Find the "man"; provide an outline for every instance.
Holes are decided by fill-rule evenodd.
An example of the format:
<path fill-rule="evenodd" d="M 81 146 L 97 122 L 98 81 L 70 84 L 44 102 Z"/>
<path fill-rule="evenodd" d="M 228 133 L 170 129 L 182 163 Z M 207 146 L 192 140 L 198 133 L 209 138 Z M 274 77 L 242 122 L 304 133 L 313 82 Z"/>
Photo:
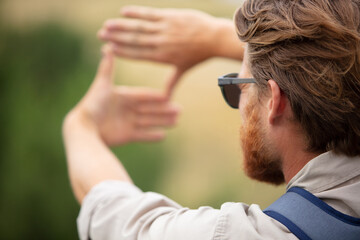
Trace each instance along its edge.
<path fill-rule="evenodd" d="M 313 226 L 304 226 L 310 229 L 310 234 L 301 227 L 314 219 L 301 219 L 294 225 L 282 220 L 293 219 L 292 209 L 284 207 L 287 211 L 281 220 L 273 212 L 278 209 L 276 204 L 264 212 L 255 203 L 249 206 L 242 203 L 224 203 L 220 210 L 204 207 L 194 210 L 185 209 L 164 196 L 154 193 L 144 193 L 133 185 L 125 170 L 106 145 L 121 144 L 140 139 L 155 140 L 163 137 L 162 133 L 153 134 L 152 126 L 166 126 L 174 123 L 176 112 L 165 96 L 142 90 L 121 89 L 117 91 L 111 82 L 113 54 L 111 47 L 105 50 L 95 81 L 87 94 L 66 118 L 63 128 L 70 177 L 74 192 L 82 207 L 78 221 L 80 239 L 284 239 L 332 239 L 325 234 L 339 227 L 345 239 L 358 239 L 360 222 L 360 114 L 358 110 L 360 106 L 360 2 L 356 0 L 304 0 L 280 1 L 247 0 L 235 15 L 236 30 L 239 36 L 247 45 L 245 59 L 253 79 L 243 67 L 238 76 L 230 74 L 219 79 L 225 99 L 231 107 L 238 107 L 244 122 L 240 132 L 246 172 L 252 178 L 274 184 L 287 183 L 289 191 L 302 191 L 328 212 L 317 211 L 313 218 L 319 221 Z M 286 200 L 282 204 L 295 208 L 302 206 L 315 207 L 300 201 L 297 206 Z M 312 216 L 307 208 L 300 208 L 294 212 L 298 215 Z M 312 230 L 325 226 L 325 231 L 313 237 Z M 156 115 L 161 111 L 166 119 L 161 119 Z"/>

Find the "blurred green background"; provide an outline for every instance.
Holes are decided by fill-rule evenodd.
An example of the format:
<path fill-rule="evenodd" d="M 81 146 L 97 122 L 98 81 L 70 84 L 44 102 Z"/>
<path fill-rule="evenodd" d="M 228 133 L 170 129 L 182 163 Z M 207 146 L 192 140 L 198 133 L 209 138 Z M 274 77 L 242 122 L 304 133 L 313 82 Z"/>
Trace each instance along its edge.
<path fill-rule="evenodd" d="M 79 206 L 72 195 L 67 175 L 65 156 L 61 136 L 61 126 L 64 117 L 86 91 L 95 74 L 101 44 L 96 38 L 96 33 L 106 19 L 117 17 L 120 7 L 128 4 L 149 5 L 149 1 L 121 1 L 67 0 L 59 1 L 37 0 L 2 0 L 0 4 L 0 89 L 1 111 L 0 124 L 1 128 L 0 161 L 0 239 L 77 239 L 76 222 Z M 213 59 L 198 66 L 187 73 L 177 90 L 175 100 L 184 107 L 178 127 L 169 130 L 167 139 L 161 143 L 135 144 L 113 149 L 129 171 L 136 184 L 145 191 L 156 191 L 164 194 L 187 207 L 196 208 L 202 205 L 218 207 L 225 201 L 239 201 L 258 204 L 265 208 L 284 191 L 284 187 L 274 187 L 251 181 L 242 173 L 240 151 L 238 140 L 239 117 L 237 112 L 227 107 L 224 103 L 216 83 L 217 76 L 239 69 L 240 63 L 223 59 Z M 148 62 L 118 59 L 116 77 L 118 84 L 131 85 L 144 85 L 161 89 L 172 67 Z M 151 7 L 195 8 L 220 17 L 231 18 L 234 11 L 242 1 L 200 0 L 151 1 Z"/>

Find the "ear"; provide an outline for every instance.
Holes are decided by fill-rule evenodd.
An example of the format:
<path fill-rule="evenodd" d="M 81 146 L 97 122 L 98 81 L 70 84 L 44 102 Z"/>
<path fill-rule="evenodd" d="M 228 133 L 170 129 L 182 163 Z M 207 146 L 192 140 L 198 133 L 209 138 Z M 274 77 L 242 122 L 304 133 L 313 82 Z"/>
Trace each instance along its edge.
<path fill-rule="evenodd" d="M 268 120 L 271 125 L 272 125 L 276 124 L 277 120 L 279 120 L 284 114 L 286 106 L 287 100 L 286 96 L 285 95 L 281 90 L 277 83 L 273 80 L 271 78 L 268 82 L 268 84 L 269 90 L 271 95 L 267 105 L 268 107 Z"/>

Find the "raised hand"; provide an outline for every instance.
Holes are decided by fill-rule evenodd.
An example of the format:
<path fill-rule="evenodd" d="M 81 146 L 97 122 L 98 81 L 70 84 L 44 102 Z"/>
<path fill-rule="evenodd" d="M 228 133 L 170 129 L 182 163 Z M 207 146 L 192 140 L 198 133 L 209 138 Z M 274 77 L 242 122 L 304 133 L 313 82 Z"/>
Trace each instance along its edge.
<path fill-rule="evenodd" d="M 114 46 L 114 51 L 116 55 L 129 58 L 149 60 L 159 62 L 172 64 L 175 66 L 175 70 L 169 80 L 167 87 L 167 95 L 170 95 L 175 85 L 185 71 L 197 64 L 211 57 L 218 56 L 233 58 L 241 60 L 243 51 L 241 42 L 237 39 L 233 23 L 229 20 L 222 19 L 213 17 L 205 13 L 199 11 L 187 9 L 160 9 L 148 7 L 132 6 L 128 6 L 121 9 L 121 14 L 124 18 L 113 19 L 106 21 L 103 27 L 98 33 L 100 39 L 111 42 Z"/>
<path fill-rule="evenodd" d="M 153 89 L 145 88 L 114 86 L 112 74 L 114 57 L 109 47 L 103 50 L 104 55 L 100 63 L 97 75 L 89 90 L 84 97 L 73 110 L 71 114 L 75 114 L 80 115 L 84 123 L 95 129 L 103 140 L 108 145 L 119 145 L 135 141 L 157 141 L 163 139 L 165 135 L 164 128 L 169 127 L 174 125 L 178 114 L 178 107 L 167 101 L 165 94 Z"/>

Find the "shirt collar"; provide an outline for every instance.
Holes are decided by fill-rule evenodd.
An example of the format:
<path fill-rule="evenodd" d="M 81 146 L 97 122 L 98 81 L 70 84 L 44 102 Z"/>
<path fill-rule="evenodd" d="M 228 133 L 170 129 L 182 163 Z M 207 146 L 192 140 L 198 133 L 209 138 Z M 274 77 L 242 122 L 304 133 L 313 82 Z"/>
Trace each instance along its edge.
<path fill-rule="evenodd" d="M 330 151 L 318 156 L 307 163 L 290 181 L 287 186 L 287 190 L 292 187 L 300 187 L 305 189 L 312 193 L 316 193 L 321 192 L 334 187 L 351 179 L 355 177 L 360 175 L 360 156 L 353 157 L 349 157 L 344 155 L 336 154 Z"/>

